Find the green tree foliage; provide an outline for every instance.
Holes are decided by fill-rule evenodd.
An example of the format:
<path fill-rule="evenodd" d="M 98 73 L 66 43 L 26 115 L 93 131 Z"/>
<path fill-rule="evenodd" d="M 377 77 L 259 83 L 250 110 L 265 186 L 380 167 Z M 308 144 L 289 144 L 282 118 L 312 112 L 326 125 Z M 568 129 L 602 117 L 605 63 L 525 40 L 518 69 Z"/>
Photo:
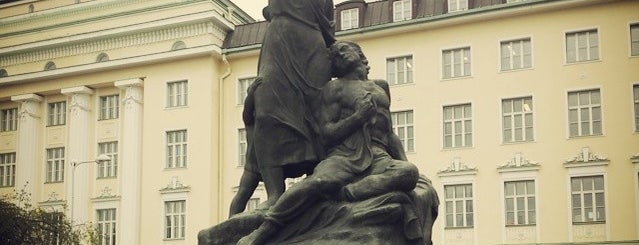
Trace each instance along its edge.
<path fill-rule="evenodd" d="M 91 223 L 86 224 L 74 225 L 66 216 L 63 212 L 48 212 L 32 205 L 30 198 L 30 194 L 22 190 L 6 195 L 0 195 L 0 244 L 13 245 L 25 245 L 40 244 L 44 245 L 91 244 L 97 244 L 97 231 Z"/>

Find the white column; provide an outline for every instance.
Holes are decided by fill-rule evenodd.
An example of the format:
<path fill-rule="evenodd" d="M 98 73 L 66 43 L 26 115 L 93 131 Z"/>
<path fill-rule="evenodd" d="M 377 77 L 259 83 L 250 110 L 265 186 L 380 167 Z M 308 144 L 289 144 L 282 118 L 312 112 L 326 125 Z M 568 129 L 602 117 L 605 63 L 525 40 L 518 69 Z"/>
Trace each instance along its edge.
<path fill-rule="evenodd" d="M 61 90 L 62 94 L 69 96 L 70 100 L 68 107 L 68 123 L 67 127 L 68 137 L 68 142 L 66 150 L 67 162 L 65 168 L 65 178 L 67 198 L 70 202 L 71 218 L 78 223 L 84 223 L 88 221 L 89 187 L 89 173 L 90 165 L 96 163 L 90 163 L 79 165 L 74 168 L 73 163 L 91 161 L 95 160 L 95 154 L 89 154 L 92 145 L 89 140 L 91 135 L 89 129 L 92 124 L 90 111 L 90 100 L 93 90 L 84 86 L 68 88 Z"/>
<path fill-rule="evenodd" d="M 37 180 L 38 164 L 38 156 L 37 152 L 40 152 L 39 145 L 39 127 L 41 123 L 40 108 L 40 104 L 43 98 L 35 94 L 26 94 L 24 95 L 12 96 L 10 100 L 21 103 L 19 115 L 20 120 L 18 130 L 18 141 L 16 157 L 16 175 L 15 188 L 18 189 L 24 188 L 26 192 L 31 194 L 32 203 L 40 201 L 39 194 L 35 187 L 41 182 Z"/>
<path fill-rule="evenodd" d="M 119 244 L 139 244 L 140 222 L 141 171 L 142 165 L 142 131 L 143 109 L 143 81 L 140 79 L 131 79 L 115 82 L 115 86 L 124 90 L 124 94 L 122 102 L 123 106 L 122 132 L 120 154 L 122 162 L 121 167 L 120 187 L 121 193 L 121 204 L 119 228 Z"/>

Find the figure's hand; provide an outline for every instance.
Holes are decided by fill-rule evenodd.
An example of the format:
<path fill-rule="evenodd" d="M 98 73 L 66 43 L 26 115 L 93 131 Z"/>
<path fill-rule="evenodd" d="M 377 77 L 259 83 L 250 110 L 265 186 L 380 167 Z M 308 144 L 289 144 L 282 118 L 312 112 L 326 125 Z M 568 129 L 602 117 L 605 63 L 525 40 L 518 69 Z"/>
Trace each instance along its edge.
<path fill-rule="evenodd" d="M 371 94 L 367 94 L 363 99 L 359 101 L 358 106 L 356 113 L 363 119 L 370 119 L 375 114 L 376 110 L 374 103 L 373 103 Z"/>

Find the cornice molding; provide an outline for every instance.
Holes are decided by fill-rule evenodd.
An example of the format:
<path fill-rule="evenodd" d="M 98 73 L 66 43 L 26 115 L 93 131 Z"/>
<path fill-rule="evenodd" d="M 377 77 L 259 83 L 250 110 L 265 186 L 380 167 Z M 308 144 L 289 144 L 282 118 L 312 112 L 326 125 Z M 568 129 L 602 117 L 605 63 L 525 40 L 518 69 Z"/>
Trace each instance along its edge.
<path fill-rule="evenodd" d="M 609 162 L 608 158 L 597 154 L 592 153 L 590 147 L 583 147 L 579 153 L 575 156 L 570 158 L 565 161 L 565 164 L 575 164 L 593 162 Z"/>
<path fill-rule="evenodd" d="M 524 158 L 522 153 L 521 152 L 517 152 L 514 157 L 505 163 L 497 167 L 497 171 L 500 172 L 526 171 L 532 171 L 539 170 L 540 166 L 540 164 L 536 162 L 534 162 Z"/>
<path fill-rule="evenodd" d="M 185 185 L 177 178 L 179 177 L 174 176 L 173 178 L 172 176 L 170 183 L 165 187 L 159 190 L 161 194 L 180 193 L 182 193 L 189 192 L 191 188 L 187 185 Z"/>
<path fill-rule="evenodd" d="M 109 37 L 98 40 L 80 42 L 62 46 L 46 48 L 44 47 L 35 48 L 30 51 L 13 54 L 0 57 L 0 67 L 49 60 L 59 58 L 92 53 L 99 53 L 120 48 L 136 46 L 142 46 L 163 41 L 174 40 L 203 35 L 212 35 L 211 44 L 221 46 L 226 33 L 222 28 L 216 26 L 210 22 L 200 22 L 181 26 L 175 26 L 167 28 L 130 34 L 121 36 Z M 165 51 L 169 51 L 171 47 L 168 45 Z"/>

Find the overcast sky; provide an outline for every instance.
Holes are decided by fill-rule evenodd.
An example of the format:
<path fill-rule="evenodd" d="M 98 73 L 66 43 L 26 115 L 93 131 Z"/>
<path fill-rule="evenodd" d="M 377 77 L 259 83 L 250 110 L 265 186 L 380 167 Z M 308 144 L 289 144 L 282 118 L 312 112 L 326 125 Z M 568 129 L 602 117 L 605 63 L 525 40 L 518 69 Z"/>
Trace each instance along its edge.
<path fill-rule="evenodd" d="M 261 15 L 262 8 L 266 6 L 268 2 L 268 0 L 230 0 L 234 3 L 254 18 L 254 19 L 259 20 L 263 20 L 262 13 Z M 346 1 L 347 0 L 333 0 L 335 5 L 336 4 Z"/>

